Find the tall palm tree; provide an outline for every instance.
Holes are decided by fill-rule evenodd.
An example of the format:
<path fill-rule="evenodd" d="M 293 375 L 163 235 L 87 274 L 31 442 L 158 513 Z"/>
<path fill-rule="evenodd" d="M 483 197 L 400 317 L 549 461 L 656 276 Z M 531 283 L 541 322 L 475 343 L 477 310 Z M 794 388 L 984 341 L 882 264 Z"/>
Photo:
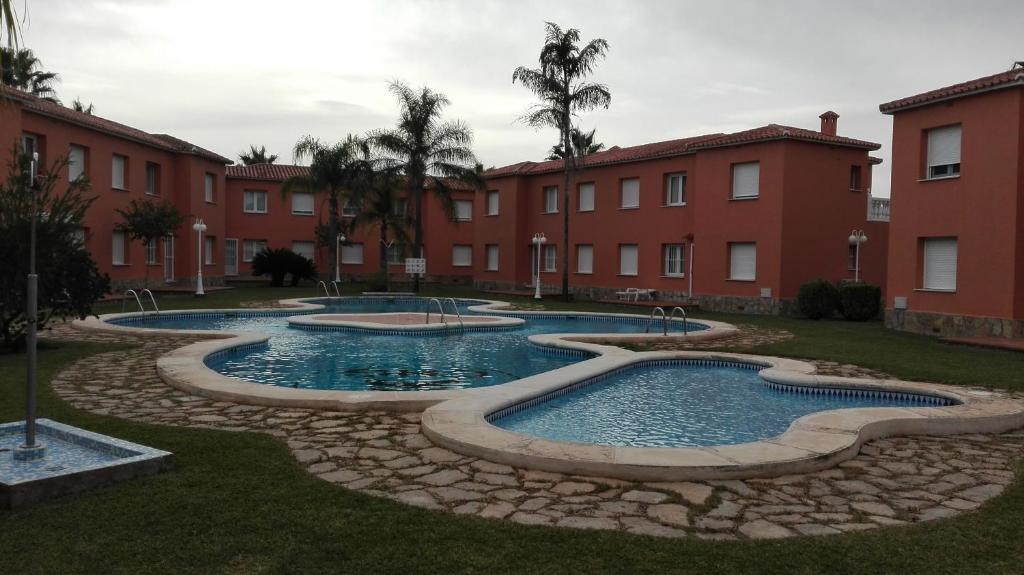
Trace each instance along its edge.
<path fill-rule="evenodd" d="M 14 0 L 0 0 L 0 44 L 4 44 L 7 48 L 16 48 L 18 44 L 19 29 L 14 6 Z M 6 54 L 0 51 L 0 74 L 5 65 Z"/>
<path fill-rule="evenodd" d="M 410 221 L 407 210 L 403 208 L 406 199 L 402 192 L 402 180 L 398 170 L 366 155 L 364 159 L 363 175 L 354 187 L 352 200 L 359 210 L 352 222 L 352 228 L 366 227 L 378 229 L 380 245 L 379 256 L 379 269 L 384 278 L 387 292 L 391 287 L 387 249 L 389 245 L 396 245 L 404 252 L 410 243 L 407 231 L 410 226 Z"/>
<path fill-rule="evenodd" d="M 4 63 L 0 75 L 0 83 L 22 90 L 47 101 L 59 103 L 54 85 L 59 79 L 58 73 L 42 71 L 42 63 L 30 49 L 20 49 L 5 47 L 0 47 L 0 60 Z"/>
<path fill-rule="evenodd" d="M 413 203 L 414 233 L 413 254 L 422 258 L 423 248 L 423 196 L 425 188 L 429 188 L 439 199 L 447 212 L 452 213 L 451 185 L 462 182 L 479 189 L 483 188 L 482 172 L 471 149 L 472 133 L 469 127 L 461 121 L 441 121 L 441 114 L 451 102 L 443 95 L 425 87 L 415 91 L 402 82 L 394 81 L 388 87 L 399 101 L 400 113 L 397 128 L 377 131 L 371 134 L 371 143 L 384 157 L 384 164 L 398 169 L 405 178 L 407 194 Z M 419 276 L 414 278 L 414 290 L 419 291 Z"/>
<path fill-rule="evenodd" d="M 362 158 L 369 154 L 365 140 L 350 134 L 343 141 L 333 144 L 326 144 L 308 135 L 300 139 L 294 147 L 293 154 L 296 163 L 309 159 L 310 163 L 308 174 L 292 176 L 282 183 L 281 192 L 283 197 L 295 192 L 304 192 L 326 195 L 328 207 L 328 221 L 326 226 L 320 223 L 326 234 L 318 234 L 321 243 L 328 247 L 331 262 L 336 258 L 337 243 L 335 239 L 342 232 L 341 213 L 342 200 L 349 197 L 352 190 L 363 176 L 364 164 Z"/>
<path fill-rule="evenodd" d="M 94 113 L 95 109 L 94 104 L 90 102 L 88 105 L 84 104 L 80 99 L 76 97 L 72 103 L 72 107 L 75 111 L 84 113 L 90 115 Z"/>
<path fill-rule="evenodd" d="M 518 81 L 535 93 L 540 100 L 521 120 L 534 127 L 553 127 L 558 129 L 564 157 L 562 290 L 563 299 L 569 300 L 569 225 L 570 191 L 576 160 L 572 138 L 573 120 L 577 113 L 601 107 L 606 108 L 610 105 L 611 95 L 606 85 L 584 81 L 593 71 L 596 63 L 606 55 L 608 44 L 604 39 L 597 38 L 581 47 L 580 31 L 576 29 L 563 30 L 555 23 L 547 22 L 545 40 L 539 58 L 540 68 L 518 67 L 513 74 L 513 83 Z"/>
<path fill-rule="evenodd" d="M 602 142 L 594 142 L 596 129 L 593 129 L 589 132 L 584 132 L 573 126 L 571 135 L 572 145 L 578 162 L 585 156 L 603 150 L 605 146 Z M 564 158 L 565 154 L 562 144 L 560 143 L 552 147 L 548 160 L 559 160 Z"/>
<path fill-rule="evenodd" d="M 263 163 L 272 164 L 278 159 L 278 155 L 274 154 L 267 155 L 266 146 L 261 146 L 258 148 L 254 145 L 250 145 L 250 150 L 239 154 L 240 161 L 245 165 L 250 165 Z"/>

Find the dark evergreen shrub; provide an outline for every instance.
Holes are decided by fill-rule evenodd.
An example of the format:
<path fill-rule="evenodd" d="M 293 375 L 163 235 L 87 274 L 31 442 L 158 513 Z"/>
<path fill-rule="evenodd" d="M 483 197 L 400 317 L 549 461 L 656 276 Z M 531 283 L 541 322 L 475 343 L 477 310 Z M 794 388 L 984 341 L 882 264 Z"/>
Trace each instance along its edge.
<path fill-rule="evenodd" d="M 881 302 L 881 291 L 880 287 L 865 283 L 847 283 L 839 286 L 839 310 L 844 319 L 855 321 L 864 321 L 876 318 L 880 312 Z"/>
<path fill-rule="evenodd" d="M 816 279 L 802 285 L 798 295 L 798 306 L 801 313 L 811 319 L 831 318 L 838 305 L 838 290 L 835 285 L 823 279 Z"/>

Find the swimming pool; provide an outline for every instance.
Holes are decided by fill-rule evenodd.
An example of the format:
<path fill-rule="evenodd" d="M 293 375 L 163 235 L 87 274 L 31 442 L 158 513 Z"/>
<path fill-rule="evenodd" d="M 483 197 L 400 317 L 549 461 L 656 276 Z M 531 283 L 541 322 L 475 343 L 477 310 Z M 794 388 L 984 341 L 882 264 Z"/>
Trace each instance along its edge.
<path fill-rule="evenodd" d="M 349 330 L 311 331 L 289 327 L 286 317 L 312 313 L 384 313 L 404 311 L 426 311 L 431 301 L 421 298 L 345 298 L 341 300 L 306 300 L 324 305 L 324 309 L 300 311 L 294 310 L 167 314 L 110 320 L 115 324 L 141 328 L 264 332 L 271 337 L 265 345 L 225 350 L 205 358 L 206 366 L 223 375 L 253 382 L 291 388 L 348 391 L 424 391 L 461 389 L 491 386 L 559 368 L 592 357 L 588 352 L 549 349 L 528 342 L 529 335 L 558 333 L 591 334 L 598 333 L 627 334 L 643 333 L 647 324 L 647 317 L 633 316 L 567 314 L 541 315 L 519 312 L 487 312 L 491 315 L 525 318 L 523 326 L 490 331 L 445 332 L 439 335 L 369 334 Z M 481 300 L 459 300 L 461 314 L 475 313 L 468 308 L 489 303 Z M 688 332 L 707 330 L 708 325 L 687 321 Z M 673 332 L 682 330 L 681 322 L 674 322 Z"/>
<path fill-rule="evenodd" d="M 513 406 L 487 417 L 496 426 L 516 433 L 553 440 L 604 445 L 640 447 L 694 447 L 746 443 L 770 438 L 781 434 L 798 418 L 816 412 L 839 409 L 874 407 L 915 407 L 949 405 L 948 400 L 932 396 L 849 390 L 780 387 L 769 384 L 758 375 L 761 365 L 739 363 L 670 361 L 631 367 L 530 404 Z"/>

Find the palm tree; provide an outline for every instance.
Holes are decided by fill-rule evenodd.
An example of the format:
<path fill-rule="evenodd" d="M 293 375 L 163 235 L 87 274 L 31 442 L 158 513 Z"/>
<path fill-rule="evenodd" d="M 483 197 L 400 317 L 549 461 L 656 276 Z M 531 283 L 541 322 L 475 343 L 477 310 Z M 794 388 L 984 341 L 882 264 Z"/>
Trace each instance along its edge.
<path fill-rule="evenodd" d="M 450 215 L 453 210 L 452 185 L 462 182 L 482 190 L 483 184 L 480 167 L 471 149 L 472 133 L 469 127 L 461 121 L 441 121 L 441 114 L 451 102 L 443 95 L 425 87 L 415 91 L 402 82 L 395 81 L 388 86 L 399 102 L 401 110 L 397 127 L 389 130 L 379 130 L 371 134 L 371 143 L 384 157 L 382 163 L 397 170 L 405 177 L 406 191 L 413 204 L 414 230 L 413 254 L 422 258 L 423 248 L 423 194 L 427 186 L 437 197 Z M 419 291 L 419 276 L 414 278 L 414 290 Z"/>
<path fill-rule="evenodd" d="M 580 48 L 580 32 L 576 29 L 563 30 L 555 23 L 547 22 L 545 42 L 539 57 L 540 68 L 532 69 L 520 66 L 513 72 L 513 83 L 518 81 L 535 93 L 540 100 L 522 120 L 533 127 L 553 127 L 558 129 L 564 157 L 563 219 L 562 297 L 569 300 L 569 269 L 568 265 L 570 189 L 577 156 L 572 142 L 573 120 L 577 113 L 601 107 L 606 108 L 610 105 L 611 95 L 606 85 L 586 82 L 585 78 L 591 74 L 598 60 L 604 58 L 609 44 L 603 39 L 595 39 Z"/>
<path fill-rule="evenodd" d="M 14 7 L 14 0 L 0 0 L 0 41 L 9 48 L 16 48 L 18 44 L 19 28 Z M 0 52 L 0 73 L 2 73 L 7 55 L 3 52 Z"/>
<path fill-rule="evenodd" d="M 349 134 L 345 140 L 334 144 L 325 144 L 309 135 L 303 137 L 295 145 L 293 153 L 296 163 L 310 159 L 309 174 L 292 176 L 282 183 L 281 192 L 283 198 L 291 193 L 300 192 L 326 194 L 328 207 L 328 222 L 326 226 L 321 225 L 327 234 L 318 234 L 318 239 L 329 248 L 330 262 L 335 260 L 337 245 L 335 240 L 341 231 L 341 203 L 343 198 L 350 196 L 351 191 L 362 177 L 365 166 L 362 159 L 369 154 L 367 143 L 356 136 Z"/>
<path fill-rule="evenodd" d="M 250 145 L 250 149 L 249 152 L 243 152 L 239 154 L 239 158 L 244 165 L 249 165 L 265 163 L 266 164 L 272 164 L 278 159 L 278 155 L 274 154 L 267 155 L 267 151 L 265 146 L 261 146 L 258 148 L 254 145 Z"/>
<path fill-rule="evenodd" d="M 571 136 L 573 149 L 575 150 L 577 160 L 582 160 L 583 156 L 595 153 L 604 149 L 604 144 L 599 142 L 594 142 L 596 129 L 594 129 L 589 132 L 584 132 L 573 126 Z M 562 144 L 559 143 L 552 147 L 548 160 L 560 160 L 564 158 L 564 152 Z"/>
<path fill-rule="evenodd" d="M 5 62 L 0 74 L 0 83 L 22 90 L 47 101 L 59 103 L 53 84 L 60 80 L 57 73 L 42 71 L 42 63 L 30 49 L 18 49 L 6 47 L 0 47 L 0 61 Z"/>
<path fill-rule="evenodd" d="M 374 161 L 367 154 L 364 158 L 365 166 L 363 176 L 354 188 L 352 200 L 359 210 L 351 225 L 353 229 L 361 227 L 378 228 L 380 245 L 379 258 L 379 268 L 384 277 L 386 291 L 390 291 L 391 287 L 387 249 L 389 245 L 396 245 L 404 252 L 410 243 L 407 231 L 410 224 L 407 210 L 403 208 L 405 199 L 402 193 L 402 180 L 398 170 L 379 161 Z"/>
<path fill-rule="evenodd" d="M 72 104 L 72 107 L 75 111 L 84 113 L 90 115 L 94 114 L 95 107 L 91 102 L 86 106 L 80 99 L 76 97 Z"/>

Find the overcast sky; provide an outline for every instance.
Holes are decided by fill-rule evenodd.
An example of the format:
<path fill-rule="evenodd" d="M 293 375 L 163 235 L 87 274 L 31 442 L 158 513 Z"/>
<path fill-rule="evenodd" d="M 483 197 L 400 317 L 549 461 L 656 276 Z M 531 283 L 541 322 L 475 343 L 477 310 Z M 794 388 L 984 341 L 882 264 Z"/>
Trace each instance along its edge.
<path fill-rule="evenodd" d="M 98 115 L 153 132 L 166 132 L 233 158 L 250 144 L 263 144 L 288 163 L 295 140 L 307 133 L 330 141 L 393 124 L 398 109 L 386 86 L 391 78 L 428 86 L 453 100 L 447 117 L 463 119 L 474 129 L 476 154 L 486 166 L 541 159 L 557 137 L 552 130 L 536 131 L 516 121 L 534 100 L 528 90 L 510 80 L 516 65 L 535 66 L 545 19 L 580 29 L 585 40 L 600 36 L 611 44 L 607 60 L 600 64 L 592 80 L 607 84 L 613 95 L 611 108 L 583 114 L 579 123 L 607 145 L 628 146 L 707 133 L 736 131 L 771 123 L 818 129 L 818 115 L 829 108 L 840 114 L 839 134 L 884 144 L 878 155 L 886 159 L 873 176 L 875 195 L 888 195 L 891 120 L 877 111 L 881 102 L 1008 69 L 1015 59 L 1024 60 L 1024 2 L 918 2 L 723 2 L 642 1 L 608 2 L 425 1 L 197 0 L 28 0 L 24 40 L 50 70 L 60 72 L 59 96 L 68 104 L 76 97 L 95 104 Z"/>

